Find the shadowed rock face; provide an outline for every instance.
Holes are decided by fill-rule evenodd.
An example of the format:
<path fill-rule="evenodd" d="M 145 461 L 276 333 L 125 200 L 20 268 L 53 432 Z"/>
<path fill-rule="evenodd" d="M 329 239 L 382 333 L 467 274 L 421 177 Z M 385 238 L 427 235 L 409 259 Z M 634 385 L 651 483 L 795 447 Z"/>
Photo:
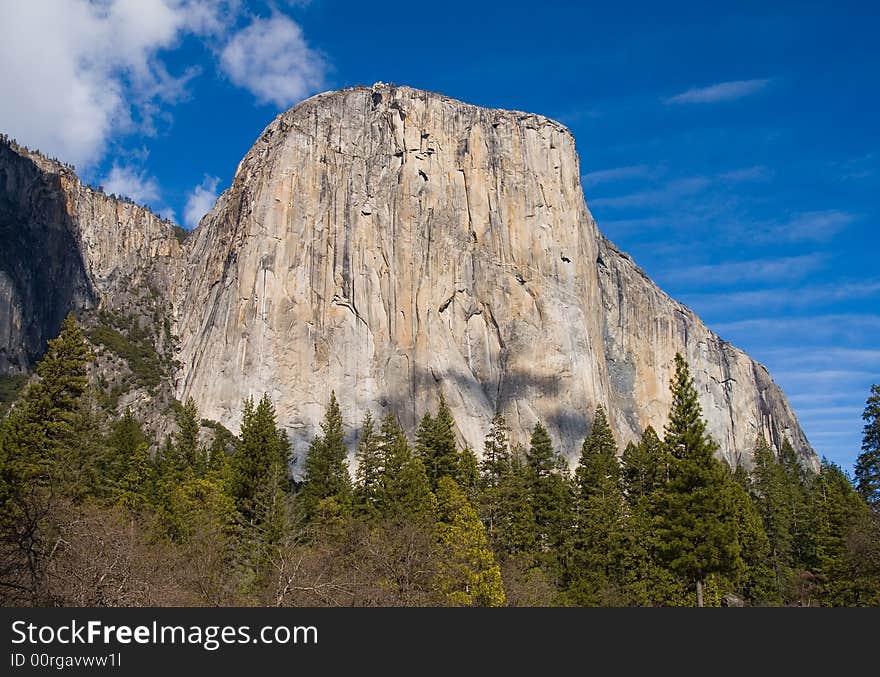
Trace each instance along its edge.
<path fill-rule="evenodd" d="M 597 403 L 605 404 L 621 445 L 639 436 L 649 423 L 661 431 L 670 403 L 668 388 L 675 352 L 684 352 L 692 367 L 710 429 L 728 459 L 749 465 L 755 437 L 762 434 L 776 446 L 787 435 L 809 466 L 817 461 L 786 400 L 763 367 L 710 332 L 690 310 L 669 298 L 628 258 L 600 235 L 584 201 L 574 140 L 565 127 L 539 115 L 479 108 L 432 93 L 378 84 L 315 96 L 273 120 L 241 163 L 232 184 L 189 241 L 184 281 L 175 287 L 173 303 L 181 345 L 178 396 L 193 395 L 205 414 L 237 429 L 243 396 L 269 393 L 299 452 L 316 430 L 331 390 L 336 391 L 352 433 L 367 409 L 377 415 L 390 406 L 410 429 L 443 392 L 456 418 L 462 440 L 479 452 L 491 417 L 501 411 L 522 443 L 537 419 L 545 422 L 559 447 L 570 457 L 577 452 Z"/>
<path fill-rule="evenodd" d="M 182 266 L 182 250 L 174 235 L 172 225 L 144 208 L 83 186 L 71 168 L 3 139 L 0 143 L 0 260 L 0 373 L 26 372 L 44 351 L 47 340 L 56 336 L 67 312 L 98 308 L 117 309 L 122 305 L 119 297 L 148 284 L 157 289 L 172 289 L 174 273 Z"/>

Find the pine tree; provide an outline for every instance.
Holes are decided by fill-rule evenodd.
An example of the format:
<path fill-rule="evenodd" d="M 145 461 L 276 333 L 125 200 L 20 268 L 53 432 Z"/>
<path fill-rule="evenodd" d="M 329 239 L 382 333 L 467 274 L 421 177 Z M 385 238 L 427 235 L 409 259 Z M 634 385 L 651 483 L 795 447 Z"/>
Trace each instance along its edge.
<path fill-rule="evenodd" d="M 775 459 L 772 451 L 764 438 L 760 436 L 756 443 L 753 456 L 754 465 L 751 486 L 755 496 L 755 502 L 768 538 L 769 550 L 769 564 L 774 574 L 776 592 L 780 598 L 786 598 L 793 577 L 794 539 L 792 531 L 793 515 L 793 493 L 796 489 L 791 483 L 782 464 Z"/>
<path fill-rule="evenodd" d="M 256 500 L 260 491 L 271 479 L 279 476 L 286 477 L 289 457 L 289 446 L 285 433 L 277 427 L 275 409 L 265 394 L 255 408 L 252 398 L 247 398 L 243 404 L 243 416 L 239 441 L 235 452 L 230 461 L 231 469 L 231 492 L 238 510 L 247 517 L 251 516 L 256 509 Z"/>
<path fill-rule="evenodd" d="M 347 515 L 351 506 L 352 486 L 347 463 L 347 450 L 344 443 L 344 432 L 342 415 L 334 392 L 331 392 L 330 402 L 321 425 L 322 435 L 315 438 L 310 446 L 305 466 L 304 484 L 297 498 L 307 520 L 313 518 L 319 514 L 328 515 L 332 513 L 337 516 Z"/>
<path fill-rule="evenodd" d="M 574 580 L 570 589 L 578 605 L 591 605 L 620 602 L 619 588 L 623 578 L 621 569 L 626 539 L 626 528 L 624 503 L 616 443 L 601 404 L 596 410 L 590 432 L 584 441 L 579 462 L 575 472 L 577 524 Z"/>
<path fill-rule="evenodd" d="M 622 479 L 628 499 L 633 502 L 650 495 L 668 479 L 668 462 L 664 446 L 653 427 L 649 426 L 644 432 L 638 444 L 629 443 L 625 449 L 622 458 Z"/>
<path fill-rule="evenodd" d="M 375 430 L 371 413 L 367 410 L 362 426 L 360 440 L 356 451 L 357 467 L 355 475 L 355 487 L 354 494 L 356 504 L 359 510 L 368 514 L 375 512 L 381 489 L 381 477 L 383 470 L 379 438 Z"/>
<path fill-rule="evenodd" d="M 489 432 L 484 442 L 484 451 L 482 460 L 480 464 L 480 473 L 483 487 L 496 487 L 509 467 L 510 461 L 510 453 L 509 430 L 502 414 L 496 414 L 492 421 Z"/>
<path fill-rule="evenodd" d="M 188 397 L 185 403 L 176 416 L 178 430 L 174 438 L 178 455 L 185 466 L 195 469 L 198 474 L 204 470 L 204 454 L 200 448 L 199 443 L 200 420 L 197 405 L 192 397 Z"/>
<path fill-rule="evenodd" d="M 87 367 L 92 355 L 75 320 L 70 314 L 64 321 L 58 338 L 49 341 L 47 350 L 36 369 L 38 379 L 27 387 L 13 410 L 8 414 L 0 428 L 0 567 L 0 586 L 5 592 L 4 599 L 27 604 L 39 603 L 45 562 L 48 552 L 46 529 L 56 503 L 57 492 L 76 470 L 66 462 L 72 459 L 76 440 L 81 438 L 81 404 L 88 387 Z"/>
<path fill-rule="evenodd" d="M 144 445 L 148 445 L 148 441 L 139 422 L 129 407 L 125 411 L 123 415 L 111 425 L 111 429 L 108 439 L 108 444 L 112 453 L 104 469 L 104 474 L 109 478 L 114 479 L 119 478 L 127 472 L 129 463 L 136 451 Z"/>
<path fill-rule="evenodd" d="M 479 462 L 475 454 L 469 447 L 464 447 L 458 455 L 458 466 L 455 478 L 468 497 L 468 500 L 475 504 L 478 498 L 480 480 L 479 469 Z"/>
<path fill-rule="evenodd" d="M 494 417 L 484 443 L 484 451 L 480 467 L 480 485 L 479 511 L 489 534 L 490 542 L 495 543 L 500 515 L 508 508 L 504 502 L 505 498 L 502 484 L 511 471 L 511 455 L 508 429 L 503 416 L 499 414 Z"/>
<path fill-rule="evenodd" d="M 855 464 L 855 478 L 859 494 L 875 510 L 880 510 L 880 385 L 874 384 L 871 388 L 871 393 L 867 401 L 862 417 L 865 422 L 861 452 Z"/>
<path fill-rule="evenodd" d="M 678 353 L 675 358 L 676 370 L 671 383 L 673 402 L 666 428 L 665 443 L 672 457 L 668 487 L 661 510 L 658 532 L 664 555 L 671 570 L 685 580 L 692 581 L 696 591 L 697 605 L 703 606 L 703 585 L 708 576 L 715 573 L 726 575 L 735 571 L 740 553 L 740 548 L 736 538 L 735 517 L 729 493 L 724 490 L 725 481 L 724 470 L 714 456 L 717 447 L 712 439 L 707 435 L 697 394 L 687 363 Z"/>
<path fill-rule="evenodd" d="M 537 549 L 544 553 L 548 564 L 558 568 L 567 557 L 567 541 L 573 521 L 572 491 L 569 479 L 563 471 L 564 461 L 557 456 L 546 428 L 538 421 L 534 427 L 526 457 L 526 472 L 530 503 L 534 517 L 535 527 L 534 542 Z"/>
<path fill-rule="evenodd" d="M 457 479 L 459 467 L 459 456 L 456 443 L 454 419 L 443 395 L 441 393 L 437 415 L 433 417 L 427 412 L 423 417 L 416 434 L 416 450 L 424 465 L 432 488 L 436 488 L 439 478 L 445 476 Z"/>
<path fill-rule="evenodd" d="M 144 513 L 151 505 L 154 499 L 153 486 L 153 466 L 150 459 L 149 448 L 144 440 L 128 453 L 123 473 L 114 486 L 115 500 L 134 514 Z"/>
<path fill-rule="evenodd" d="M 854 529 L 866 516 L 868 508 L 856 492 L 846 475 L 839 467 L 823 459 L 821 469 L 812 485 L 810 495 L 813 517 L 812 531 L 815 544 L 815 570 L 818 581 L 818 597 L 822 606 L 855 606 L 876 601 L 877 581 L 860 580 L 853 570 L 849 545 Z"/>
<path fill-rule="evenodd" d="M 775 572 L 769 560 L 771 548 L 759 509 L 753 501 L 742 481 L 742 474 L 738 480 L 736 476 L 723 462 L 725 480 L 724 489 L 729 495 L 729 501 L 733 508 L 734 522 L 739 550 L 739 556 L 735 562 L 733 581 L 737 590 L 745 599 L 754 604 L 777 602 L 781 599 L 778 592 Z"/>
<path fill-rule="evenodd" d="M 505 598 L 501 571 L 488 544 L 485 530 L 475 511 L 458 485 L 451 477 L 443 476 L 438 480 L 437 493 L 437 509 L 435 558 L 438 570 L 434 580 L 435 593 L 440 604 L 447 606 L 503 606 Z"/>
<path fill-rule="evenodd" d="M 534 550 L 537 531 L 530 493 L 530 479 L 525 460 L 525 453 L 520 449 L 512 449 L 507 470 L 503 472 L 498 481 L 497 492 L 497 508 L 493 525 L 489 532 L 490 538 L 496 550 L 506 557 Z"/>
<path fill-rule="evenodd" d="M 389 411 L 383 419 L 378 442 L 382 466 L 382 472 L 379 479 L 379 487 L 377 505 L 382 517 L 395 521 L 408 519 L 423 523 L 433 518 L 434 500 L 424 466 L 420 458 L 413 454 L 405 435 L 393 413 Z"/>
<path fill-rule="evenodd" d="M 784 438 L 777 455 L 777 461 L 781 470 L 789 504 L 788 511 L 791 517 L 792 558 L 795 569 L 807 569 L 814 560 L 815 544 L 812 532 L 812 523 L 813 517 L 810 504 L 810 486 L 815 478 L 812 472 L 807 472 L 801 464 L 788 438 Z M 796 570 L 795 575 L 800 576 Z"/>

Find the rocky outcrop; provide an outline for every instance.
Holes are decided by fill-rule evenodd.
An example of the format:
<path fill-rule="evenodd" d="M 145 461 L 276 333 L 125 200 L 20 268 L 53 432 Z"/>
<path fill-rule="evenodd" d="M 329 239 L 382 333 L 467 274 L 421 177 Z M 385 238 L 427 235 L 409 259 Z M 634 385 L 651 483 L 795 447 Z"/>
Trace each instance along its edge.
<path fill-rule="evenodd" d="M 479 452 L 492 415 L 503 412 L 517 441 L 524 443 L 536 420 L 544 421 L 560 450 L 572 457 L 589 429 L 596 404 L 605 404 L 621 445 L 637 438 L 649 424 L 661 431 L 670 403 L 668 384 L 676 351 L 684 353 L 691 365 L 711 432 L 729 461 L 750 466 L 753 441 L 761 434 L 776 447 L 788 436 L 806 464 L 815 467 L 816 459 L 784 395 L 762 366 L 711 332 L 688 308 L 669 298 L 624 254 L 600 234 L 584 202 L 574 138 L 565 127 L 540 115 L 475 107 L 434 93 L 380 84 L 317 95 L 273 120 L 238 167 L 233 183 L 182 247 L 172 225 L 145 209 L 82 185 L 71 169 L 3 139 L 0 150 L 0 373 L 26 371 L 70 309 L 79 309 L 104 331 L 96 333 L 103 382 L 128 369 L 119 383 L 139 386 L 144 402 L 156 397 L 156 378 L 165 379 L 179 359 L 173 390 L 179 400 L 193 395 L 204 415 L 237 430 L 243 397 L 268 393 L 299 453 L 316 432 L 331 390 L 337 392 L 352 437 L 364 413 L 393 409 L 410 431 L 443 394 L 454 412 L 462 441 Z M 127 340 L 156 345 L 156 355 L 146 364 L 118 366 Z"/>
<path fill-rule="evenodd" d="M 72 168 L 22 147 L 4 137 L 0 139 L 0 269 L 0 375 L 26 373 L 45 349 L 46 341 L 56 335 L 67 312 L 77 312 L 88 330 L 114 322 L 121 326 L 103 328 L 114 332 L 116 348 L 132 337 L 137 338 L 140 357 L 133 379 L 125 360 L 97 342 L 96 377 L 110 389 L 116 388 L 114 402 L 119 399 L 124 382 L 137 392 L 122 397 L 123 402 L 145 413 L 157 392 L 157 373 L 171 373 L 173 342 L 166 317 L 169 294 L 182 269 L 183 251 L 172 223 L 131 202 L 83 185 Z M 168 383 L 162 400 L 166 405 L 172 394 Z"/>
<path fill-rule="evenodd" d="M 331 389 L 338 395 L 352 433 L 365 412 L 392 408 L 410 429 L 443 392 L 455 415 L 462 441 L 479 451 L 491 416 L 503 412 L 520 442 L 538 419 L 544 421 L 561 450 L 573 456 L 588 430 L 596 403 L 605 403 L 621 444 L 635 438 L 650 424 L 661 431 L 670 401 L 667 385 L 677 350 L 690 360 L 711 431 L 730 460 L 750 465 L 750 449 L 759 433 L 776 445 L 787 435 L 809 465 L 816 460 L 784 396 L 763 367 L 709 331 L 692 312 L 660 291 L 635 264 L 600 235 L 584 201 L 574 140 L 567 128 L 540 115 L 480 108 L 428 92 L 379 84 L 315 96 L 273 120 L 241 163 L 232 184 L 190 240 L 185 282 L 178 286 L 174 302 L 183 366 L 177 386 L 179 397 L 193 396 L 208 416 L 236 429 L 244 395 L 269 393 L 299 450 L 315 432 Z"/>

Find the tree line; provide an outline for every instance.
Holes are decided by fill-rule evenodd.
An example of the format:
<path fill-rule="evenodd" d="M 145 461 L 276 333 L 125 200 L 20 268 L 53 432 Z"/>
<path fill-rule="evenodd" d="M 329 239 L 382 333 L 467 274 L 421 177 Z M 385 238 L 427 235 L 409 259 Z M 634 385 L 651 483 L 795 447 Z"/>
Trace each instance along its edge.
<path fill-rule="evenodd" d="M 527 446 L 514 445 L 502 415 L 493 419 L 480 457 L 457 444 L 453 414 L 441 395 L 437 411 L 425 413 L 411 442 L 390 410 L 379 421 L 365 415 L 354 452 L 356 470 L 350 474 L 341 407 L 333 395 L 305 460 L 303 481 L 290 478 L 291 448 L 268 397 L 244 400 L 239 436 L 201 418 L 192 398 L 176 408 L 176 431 L 159 441 L 149 439 L 130 409 L 116 418 L 102 409 L 87 377 L 92 355 L 77 323 L 69 317 L 36 368 L 36 375 L 0 423 L 0 597 L 5 605 L 131 606 L 135 605 L 552 606 L 878 605 L 880 597 L 880 387 L 874 386 L 866 408 L 864 442 L 853 484 L 839 467 L 824 461 L 818 473 L 803 467 L 787 439 L 776 454 L 762 437 L 756 440 L 752 472 L 716 459 L 717 444 L 709 437 L 686 361 L 678 354 L 671 384 L 673 403 L 661 437 L 652 427 L 620 453 L 603 407 L 597 408 L 574 472 L 554 447 L 545 426 L 536 422 Z"/>

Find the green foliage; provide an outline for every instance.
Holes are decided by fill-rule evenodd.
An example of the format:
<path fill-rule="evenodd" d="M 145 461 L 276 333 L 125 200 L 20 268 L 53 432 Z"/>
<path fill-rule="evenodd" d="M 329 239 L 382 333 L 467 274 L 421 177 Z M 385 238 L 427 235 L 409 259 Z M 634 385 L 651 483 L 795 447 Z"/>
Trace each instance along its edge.
<path fill-rule="evenodd" d="M 693 581 L 698 592 L 708 576 L 712 574 L 731 575 L 739 565 L 740 547 L 736 537 L 735 513 L 730 494 L 726 489 L 725 470 L 714 457 L 716 445 L 706 432 L 696 391 L 686 360 L 677 353 L 675 374 L 671 382 L 673 401 L 666 430 L 665 444 L 671 454 L 670 477 L 666 490 L 660 498 L 658 532 L 662 555 L 673 573 L 687 581 Z"/>
<path fill-rule="evenodd" d="M 331 393 L 329 405 L 321 426 L 323 434 L 315 437 L 310 446 L 305 465 L 304 485 L 297 498 L 306 519 L 311 519 L 322 513 L 321 502 L 329 499 L 333 500 L 334 511 L 344 515 L 351 507 L 352 487 L 347 464 L 347 450 L 344 443 L 343 419 L 335 394 Z"/>
<path fill-rule="evenodd" d="M 616 444 L 604 410 L 600 404 L 596 410 L 590 432 L 584 441 L 579 462 L 575 472 L 576 498 L 576 549 L 571 573 L 570 598 L 579 605 L 592 605 L 622 601 L 621 589 L 623 557 L 627 539 L 627 523 Z"/>
<path fill-rule="evenodd" d="M 436 488 L 438 482 L 441 477 L 449 477 L 458 480 L 459 460 L 455 435 L 455 422 L 445 399 L 441 393 L 436 418 L 427 411 L 421 420 L 416 436 L 416 452 L 422 460 L 432 488 Z"/>
<path fill-rule="evenodd" d="M 172 367 L 171 363 L 158 352 L 153 337 L 132 318 L 116 313 L 101 312 L 98 316 L 99 323 L 88 332 L 88 338 L 93 344 L 102 346 L 126 361 L 131 371 L 131 385 L 140 386 L 152 391 L 168 376 Z"/>
<path fill-rule="evenodd" d="M 867 401 L 862 417 L 865 422 L 861 452 L 855 465 L 855 478 L 860 495 L 876 510 L 880 510 L 880 385 L 874 384 L 871 388 L 871 393 Z"/>
<path fill-rule="evenodd" d="M 0 376 L 0 418 L 3 417 L 10 406 L 16 399 L 27 382 L 27 376 L 20 374 L 4 374 Z"/>
<path fill-rule="evenodd" d="M 184 244 L 190 235 L 190 231 L 176 224 L 172 224 L 172 232 L 179 244 Z"/>
<path fill-rule="evenodd" d="M 413 453 L 408 442 L 393 413 L 389 411 L 384 418 L 380 430 L 378 443 L 383 470 L 381 476 L 377 504 L 379 514 L 390 521 L 398 521 L 409 518 L 419 524 L 433 518 L 435 504 L 434 499 L 422 460 Z"/>
<path fill-rule="evenodd" d="M 505 599 L 501 571 L 488 544 L 487 536 L 474 508 L 470 505 L 464 492 L 452 478 L 444 476 L 438 480 L 437 493 L 436 549 L 435 553 L 438 569 L 434 582 L 435 593 L 440 604 L 450 606 L 503 606 Z"/>
<path fill-rule="evenodd" d="M 371 413 L 367 410 L 361 430 L 361 434 L 356 453 L 357 468 L 355 475 L 354 497 L 357 508 L 361 511 L 367 513 L 372 513 L 376 511 L 380 494 L 383 469 L 382 456 Z"/>
<path fill-rule="evenodd" d="M 255 406 L 252 398 L 247 398 L 243 403 L 243 415 L 239 443 L 231 460 L 230 477 L 231 494 L 237 509 L 247 519 L 252 519 L 259 510 L 260 491 L 279 476 L 286 477 L 289 457 L 289 444 L 285 433 L 277 427 L 274 406 L 265 394 Z"/>
<path fill-rule="evenodd" d="M 480 606 L 511 605 L 694 605 L 699 581 L 705 606 L 718 606 L 729 591 L 751 604 L 880 606 L 880 515 L 864 501 L 873 466 L 863 461 L 858 492 L 839 468 L 825 462 L 817 475 L 803 466 L 789 441 L 784 439 L 776 456 L 763 439 L 756 442 L 752 477 L 741 467 L 734 472 L 716 458 L 685 362 L 678 357 L 665 442 L 650 428 L 618 458 L 616 441 L 603 409 L 598 407 L 573 477 L 542 424 L 535 425 L 527 451 L 512 444 L 504 419 L 496 416 L 486 436 L 482 460 L 455 445 L 455 425 L 446 403 L 421 421 L 415 451 L 391 411 L 378 426 L 366 416 L 356 451 L 358 467 L 352 488 L 340 408 L 334 395 L 305 465 L 306 479 L 298 496 L 292 497 L 288 468 L 290 446 L 268 398 L 244 401 L 240 436 L 200 417 L 194 401 L 171 403 L 178 431 L 153 443 L 131 410 L 113 418 L 97 405 L 86 379 L 91 355 L 75 322 L 69 318 L 8 416 L 0 422 L 0 600 L 7 604 L 72 604 L 99 598 L 101 604 L 434 604 Z M 157 576 L 165 587 L 162 596 L 142 596 Z M 875 414 L 868 415 L 865 439 L 870 448 Z M 117 332 L 128 340 L 134 327 L 122 322 Z"/>
<path fill-rule="evenodd" d="M 525 470 L 528 499 L 534 519 L 534 533 L 530 539 L 543 565 L 551 569 L 554 580 L 561 578 L 568 557 L 569 539 L 574 521 L 572 487 L 564 467 L 564 460 L 558 457 L 545 427 L 537 421 L 531 436 L 530 446 L 526 454 L 526 465 Z"/>
<path fill-rule="evenodd" d="M 648 426 L 638 444 L 629 443 L 625 449 L 622 458 L 622 479 L 626 494 L 630 500 L 634 502 L 649 496 L 665 484 L 669 477 L 670 458 L 665 447 L 653 427 Z"/>
<path fill-rule="evenodd" d="M 178 429 L 174 441 L 178 455 L 185 466 L 193 468 L 199 474 L 203 473 L 205 468 L 206 455 L 199 445 L 200 418 L 197 406 L 193 398 L 188 396 L 185 404 L 179 411 L 176 417 Z"/>

